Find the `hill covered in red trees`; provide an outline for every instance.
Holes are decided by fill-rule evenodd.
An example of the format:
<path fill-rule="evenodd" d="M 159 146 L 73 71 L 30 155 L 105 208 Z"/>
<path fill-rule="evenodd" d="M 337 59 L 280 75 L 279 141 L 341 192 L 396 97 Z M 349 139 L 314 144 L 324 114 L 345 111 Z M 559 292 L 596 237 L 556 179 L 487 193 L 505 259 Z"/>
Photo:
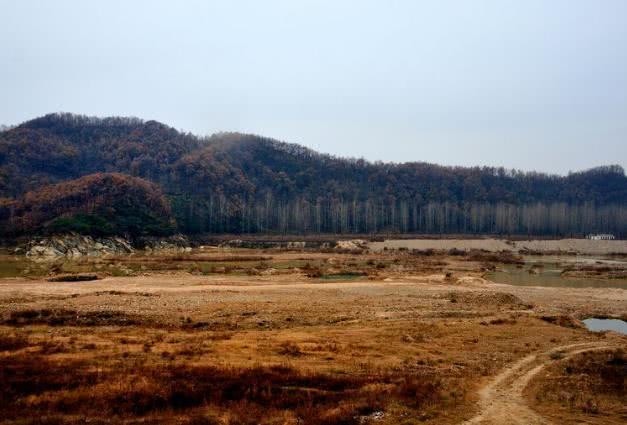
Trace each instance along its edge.
<path fill-rule="evenodd" d="M 172 233 L 175 227 L 168 201 L 156 185 L 143 179 L 117 173 L 98 173 L 52 185 L 49 185 L 28 193 L 16 200 L 4 199 L 0 203 L 0 215 L 2 219 L 4 233 L 10 235 L 64 233 L 74 232 L 99 236 L 112 235 L 128 235 L 132 236 L 153 235 L 166 235 Z"/>

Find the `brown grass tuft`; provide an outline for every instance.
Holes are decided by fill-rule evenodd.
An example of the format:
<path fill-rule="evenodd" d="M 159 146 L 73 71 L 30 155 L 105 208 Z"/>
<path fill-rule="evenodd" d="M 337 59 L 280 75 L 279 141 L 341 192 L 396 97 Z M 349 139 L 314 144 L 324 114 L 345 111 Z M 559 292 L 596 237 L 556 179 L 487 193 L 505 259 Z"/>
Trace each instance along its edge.
<path fill-rule="evenodd" d="M 10 312 L 12 313 L 0 323 L 15 326 L 20 326 L 38 324 L 43 324 L 53 326 L 127 326 L 140 324 L 143 322 L 137 317 L 120 312 L 112 311 L 79 312 L 75 310 L 57 309 L 28 309 Z"/>

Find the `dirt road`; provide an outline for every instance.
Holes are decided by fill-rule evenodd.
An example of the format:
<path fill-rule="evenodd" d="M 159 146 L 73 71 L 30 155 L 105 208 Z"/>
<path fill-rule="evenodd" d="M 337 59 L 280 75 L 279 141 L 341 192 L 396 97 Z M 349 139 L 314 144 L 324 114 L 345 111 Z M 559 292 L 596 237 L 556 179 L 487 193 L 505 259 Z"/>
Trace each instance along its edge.
<path fill-rule="evenodd" d="M 544 368 L 555 360 L 570 357 L 585 352 L 612 348 L 612 346 L 596 343 L 580 343 L 558 347 L 540 354 L 529 355 L 506 368 L 480 391 L 480 414 L 465 422 L 466 425 L 475 424 L 511 424 L 532 425 L 538 424 L 546 425 L 553 423 L 542 417 L 529 408 L 526 404 L 522 394 L 529 381 Z"/>

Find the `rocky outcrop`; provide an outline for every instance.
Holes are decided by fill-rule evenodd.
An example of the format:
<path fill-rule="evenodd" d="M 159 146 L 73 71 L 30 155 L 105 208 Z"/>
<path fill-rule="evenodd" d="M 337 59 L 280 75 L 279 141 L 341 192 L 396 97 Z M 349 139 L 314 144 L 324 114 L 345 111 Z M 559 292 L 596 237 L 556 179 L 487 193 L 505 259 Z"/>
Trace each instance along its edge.
<path fill-rule="evenodd" d="M 164 238 L 149 237 L 138 240 L 135 245 L 140 249 L 144 249 L 147 253 L 156 252 L 188 252 L 192 250 L 190 242 L 186 236 L 180 234 Z"/>
<path fill-rule="evenodd" d="M 14 250 L 16 254 L 24 254 L 30 257 L 56 257 L 65 256 L 69 257 L 115 255 L 123 255 L 133 253 L 137 249 L 144 250 L 148 253 L 167 252 L 186 252 L 191 251 L 190 243 L 187 237 L 180 235 L 163 238 L 149 237 L 136 240 L 132 242 L 122 237 L 103 237 L 97 238 L 76 234 L 63 235 L 37 238 Z"/>
<path fill-rule="evenodd" d="M 27 243 L 23 250 L 26 256 L 37 257 L 51 257 L 66 256 L 70 257 L 87 256 L 116 255 L 133 253 L 134 250 L 129 241 L 121 237 L 92 238 L 94 237 L 75 234 L 54 236 L 35 239 Z"/>
<path fill-rule="evenodd" d="M 351 240 L 342 240 L 338 241 L 335 248 L 341 250 L 363 250 L 368 249 L 368 242 L 364 240 L 356 239 Z"/>

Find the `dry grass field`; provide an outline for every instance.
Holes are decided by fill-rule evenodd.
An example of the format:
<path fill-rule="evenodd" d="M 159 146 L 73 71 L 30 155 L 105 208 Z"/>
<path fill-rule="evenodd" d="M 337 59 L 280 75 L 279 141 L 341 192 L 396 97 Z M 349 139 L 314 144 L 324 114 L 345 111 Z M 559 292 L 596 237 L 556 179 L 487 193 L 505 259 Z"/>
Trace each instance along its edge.
<path fill-rule="evenodd" d="M 617 424 L 625 422 L 625 353 L 627 337 L 614 333 L 591 333 L 578 320 L 592 316 L 627 317 L 627 290 L 619 288 L 567 288 L 501 285 L 485 280 L 485 272 L 505 264 L 525 267 L 523 258 L 511 253 L 414 251 L 402 250 L 336 252 L 236 249 L 208 249 L 190 253 L 83 259 L 72 262 L 31 264 L 19 277 L 0 278 L 0 419 L 5 424 L 153 424 L 360 424 L 549 423 L 563 417 L 575 423 Z"/>
<path fill-rule="evenodd" d="M 595 424 L 623 424 L 627 418 L 627 356 L 623 348 L 598 348 L 566 355 L 558 355 L 543 376 L 535 378 L 525 390 L 529 403 L 545 416 L 561 423 L 568 424 L 588 423 Z"/>

